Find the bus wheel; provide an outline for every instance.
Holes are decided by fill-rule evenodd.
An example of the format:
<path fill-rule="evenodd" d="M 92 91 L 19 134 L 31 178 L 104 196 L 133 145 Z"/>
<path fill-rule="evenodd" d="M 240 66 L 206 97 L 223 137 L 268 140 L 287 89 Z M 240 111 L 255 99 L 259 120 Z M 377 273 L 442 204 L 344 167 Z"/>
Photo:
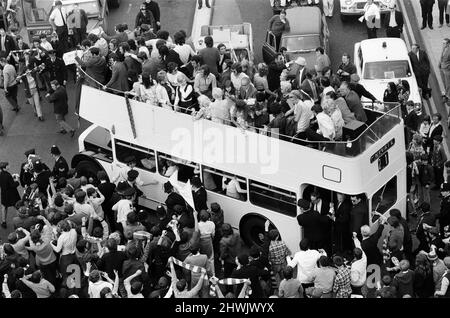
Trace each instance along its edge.
<path fill-rule="evenodd" d="M 250 216 L 240 224 L 240 235 L 247 246 L 250 247 L 254 245 L 262 246 L 263 242 L 264 234 L 264 226 L 266 219 L 262 217 L 256 216 Z"/>
<path fill-rule="evenodd" d="M 100 171 L 97 165 L 91 161 L 83 160 L 78 163 L 75 169 L 76 169 L 78 176 L 83 176 L 87 178 L 92 178 L 95 182 L 97 179 L 97 172 L 99 172 Z"/>

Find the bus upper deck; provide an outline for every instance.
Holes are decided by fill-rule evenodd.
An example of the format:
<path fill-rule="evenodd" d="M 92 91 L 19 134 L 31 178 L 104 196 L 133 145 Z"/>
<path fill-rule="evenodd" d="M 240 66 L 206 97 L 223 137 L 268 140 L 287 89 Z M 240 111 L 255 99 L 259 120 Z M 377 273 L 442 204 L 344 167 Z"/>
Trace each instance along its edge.
<path fill-rule="evenodd" d="M 298 145 L 257 131 L 244 130 L 207 120 L 193 120 L 192 116 L 182 113 L 130 99 L 86 86 L 83 86 L 81 99 L 80 116 L 93 123 L 110 131 L 114 138 L 131 141 L 140 146 L 152 149 L 158 149 L 181 159 L 199 163 L 204 163 L 226 171 L 246 171 L 250 175 L 261 175 L 262 180 L 280 186 L 279 179 L 289 184 L 296 184 L 300 176 L 312 184 L 337 191 L 344 191 L 348 194 L 358 193 L 370 182 L 377 182 L 376 186 L 382 186 L 382 178 L 377 178 L 380 174 L 385 176 L 384 181 L 396 174 L 405 163 L 403 124 L 399 107 L 386 107 L 390 110 L 378 110 L 366 108 L 369 119 L 368 126 L 356 139 L 340 142 L 321 143 L 320 149 L 311 146 L 317 143 L 303 140 L 312 147 Z M 273 175 L 278 176 L 274 181 Z"/>

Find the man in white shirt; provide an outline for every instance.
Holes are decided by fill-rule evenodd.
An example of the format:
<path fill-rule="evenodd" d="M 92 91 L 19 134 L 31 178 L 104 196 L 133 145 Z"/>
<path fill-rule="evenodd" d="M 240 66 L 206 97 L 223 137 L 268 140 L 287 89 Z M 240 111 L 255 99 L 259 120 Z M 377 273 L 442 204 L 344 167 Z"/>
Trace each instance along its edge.
<path fill-rule="evenodd" d="M 310 122 L 313 117 L 313 112 L 310 110 L 313 105 L 311 100 L 302 101 L 303 96 L 301 92 L 297 90 L 294 90 L 289 93 L 288 98 L 292 103 L 293 105 L 292 109 L 285 113 L 286 117 L 293 113 L 295 117 L 295 121 L 297 122 L 297 138 L 305 139 L 302 133 L 304 133 L 310 126 Z"/>
<path fill-rule="evenodd" d="M 89 273 L 89 282 L 88 293 L 90 298 L 100 298 L 100 293 L 102 289 L 106 287 L 111 289 L 112 291 L 113 287 L 114 286 L 110 283 L 102 280 L 101 277 L 100 272 L 97 270 L 91 270 L 93 271 Z"/>
<path fill-rule="evenodd" d="M 39 36 L 40 40 L 40 47 L 41 47 L 47 51 L 47 52 L 50 51 L 54 50 L 50 42 L 49 43 L 46 34 L 42 34 Z"/>
<path fill-rule="evenodd" d="M 63 52 L 67 52 L 68 35 L 67 20 L 67 14 L 66 10 L 62 6 L 62 2 L 59 0 L 55 0 L 55 7 L 50 16 L 49 21 L 51 24 L 54 32 L 56 32 L 58 36 L 59 42 L 63 51 Z"/>
<path fill-rule="evenodd" d="M 355 247 L 354 252 L 355 259 L 352 263 L 351 268 L 351 281 L 352 293 L 355 294 L 361 295 L 361 287 L 363 287 L 366 281 L 366 277 L 367 273 L 366 271 L 367 267 L 367 259 L 365 254 L 361 247 L 361 244 L 356 235 L 356 233 L 353 233 L 353 238 Z"/>
<path fill-rule="evenodd" d="M 288 266 L 293 268 L 297 265 L 297 279 L 301 282 L 304 289 L 313 286 L 313 277 L 312 275 L 315 268 L 317 268 L 317 262 L 319 258 L 323 255 L 327 255 L 325 251 L 321 249 L 319 251 L 315 250 L 309 249 L 309 243 L 307 239 L 303 239 L 300 243 L 300 251 L 296 253 L 292 259 L 288 255 L 286 258 Z"/>
<path fill-rule="evenodd" d="M 311 110 L 315 113 L 319 128 L 317 132 L 317 133 L 330 140 L 334 140 L 336 134 L 334 124 L 331 118 L 331 117 L 324 113 L 322 107 L 319 105 L 314 105 Z"/>
<path fill-rule="evenodd" d="M 133 211 L 133 206 L 132 199 L 135 193 L 135 189 L 134 188 L 130 186 L 125 182 L 125 186 L 126 188 L 119 192 L 120 186 L 119 188 L 120 183 L 117 187 L 117 190 L 122 197 L 122 199 L 115 204 L 112 208 L 112 210 L 117 212 L 117 217 L 116 222 L 122 226 L 124 229 L 125 227 L 128 213 L 132 211 Z"/>

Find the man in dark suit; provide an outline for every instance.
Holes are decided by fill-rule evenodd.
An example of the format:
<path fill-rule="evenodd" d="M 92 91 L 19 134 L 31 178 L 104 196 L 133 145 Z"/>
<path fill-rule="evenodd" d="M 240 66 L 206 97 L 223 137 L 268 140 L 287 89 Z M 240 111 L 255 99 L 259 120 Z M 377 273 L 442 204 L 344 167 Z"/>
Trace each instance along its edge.
<path fill-rule="evenodd" d="M 334 237 L 333 241 L 334 245 L 333 251 L 338 252 L 350 250 L 353 248 L 351 236 L 350 225 L 350 212 L 352 208 L 351 202 L 347 199 L 346 195 L 341 193 L 337 193 L 337 202 L 335 206 L 334 219 Z"/>
<path fill-rule="evenodd" d="M 158 31 L 159 30 L 161 25 L 160 20 L 160 9 L 158 3 L 155 1 L 149 0 L 145 0 L 144 4 L 146 10 L 151 12 L 153 15 L 156 21 L 157 28 L 156 31 Z"/>
<path fill-rule="evenodd" d="M 435 0 L 420 0 L 421 9 L 422 13 L 422 30 L 426 28 L 428 21 L 428 25 L 430 29 L 433 29 L 433 15 L 432 13 Z"/>
<path fill-rule="evenodd" d="M 86 72 L 90 76 L 85 78 L 87 84 L 93 87 L 98 87 L 98 85 L 95 81 L 99 82 L 103 85 L 105 84 L 106 66 L 106 61 L 104 57 L 100 56 L 100 52 L 99 48 L 95 47 L 91 47 L 89 50 L 91 55 L 85 59 L 80 59 L 77 55 L 75 58 L 76 60 Z"/>
<path fill-rule="evenodd" d="M 419 45 L 416 43 L 412 45 L 411 50 L 408 55 L 411 61 L 412 66 L 417 82 L 418 86 L 422 89 L 422 98 L 428 99 L 431 95 L 431 88 L 428 88 L 428 80 L 430 73 L 430 61 L 427 54 L 424 50 L 421 50 Z"/>
<path fill-rule="evenodd" d="M 36 183 L 38 187 L 39 191 L 42 195 L 47 196 L 47 188 L 49 185 L 49 179 L 51 176 L 51 171 L 47 169 L 45 169 L 45 164 L 42 163 L 42 161 L 36 161 L 33 166 L 34 172 L 36 176 L 34 179 L 34 183 Z"/>
<path fill-rule="evenodd" d="M 61 156 L 61 152 L 59 148 L 55 145 L 54 144 L 51 148 L 50 152 L 52 156 L 55 160 L 55 164 L 52 171 L 52 174 L 55 179 L 58 180 L 62 177 L 67 179 L 69 168 L 67 162 L 64 157 Z"/>
<path fill-rule="evenodd" d="M 409 144 L 412 139 L 413 134 L 418 131 L 419 123 L 419 118 L 415 110 L 414 102 L 409 100 L 406 104 L 407 111 L 407 115 L 406 115 L 404 120 L 405 128 L 405 140 L 407 145 Z"/>
<path fill-rule="evenodd" d="M 171 215 L 172 214 L 174 213 L 174 208 L 177 204 L 183 207 L 186 207 L 186 203 L 184 199 L 179 193 L 175 192 L 173 187 L 171 183 L 169 181 L 164 184 L 164 192 L 168 194 L 168 196 L 165 202 L 167 209 L 167 213 Z"/>
<path fill-rule="evenodd" d="M 311 202 L 312 210 L 319 212 L 321 216 L 324 216 L 328 218 L 328 214 L 331 216 L 330 211 L 330 202 L 324 198 L 323 199 L 318 191 L 314 191 L 311 195 Z M 331 218 L 326 222 L 327 218 L 323 218 L 321 225 L 321 231 L 323 234 L 323 240 L 324 248 L 328 255 L 332 255 L 332 242 L 331 244 L 332 225 Z"/>
<path fill-rule="evenodd" d="M 73 8 L 68 14 L 67 19 L 67 23 L 69 27 L 72 26 L 73 34 L 73 41 L 75 45 L 79 44 L 87 37 L 86 32 L 87 27 L 89 20 L 85 10 L 79 8 L 78 3 L 74 3 Z"/>
<path fill-rule="evenodd" d="M 369 224 L 369 212 L 366 200 L 364 194 L 358 195 L 352 195 L 351 200 L 353 207 L 350 213 L 350 229 L 352 233 L 357 233 L 358 238 L 361 242 L 362 237 L 360 232 L 361 226 Z"/>
<path fill-rule="evenodd" d="M 20 200 L 20 196 L 17 189 L 19 185 L 19 178 L 15 176 L 14 178 L 6 169 L 9 163 L 5 162 L 0 162 L 0 183 L 1 203 L 4 207 L 1 213 L 1 226 L 6 229 L 7 225 L 6 222 L 7 216 L 7 212 L 10 207 L 14 207 L 16 203 Z"/>
<path fill-rule="evenodd" d="M 111 209 L 113 205 L 112 202 L 112 198 L 115 191 L 115 184 L 110 182 L 109 181 L 107 175 L 105 171 L 99 171 L 97 174 L 97 178 L 100 182 L 97 187 L 100 192 L 105 198 L 104 202 L 102 204 L 102 208 L 105 214 L 108 223 L 111 229 L 111 233 L 115 231 L 115 226 L 114 215 Z"/>
<path fill-rule="evenodd" d="M 313 76 L 312 71 L 308 70 L 306 72 L 305 78 L 302 83 L 300 89 L 306 93 L 307 93 L 310 98 L 314 100 L 316 104 L 319 100 L 319 92 L 318 87 L 314 80 L 313 81 Z"/>
<path fill-rule="evenodd" d="M 50 84 L 53 92 L 50 94 L 49 92 L 46 96 L 50 102 L 54 103 L 54 112 L 56 117 L 56 121 L 57 121 L 61 128 L 60 133 L 64 134 L 70 132 L 71 137 L 75 136 L 74 135 L 75 131 L 65 120 L 65 116 L 68 112 L 68 99 L 66 89 L 62 86 L 60 84 L 57 80 L 53 80 Z"/>
<path fill-rule="evenodd" d="M 202 210 L 208 210 L 207 201 L 207 193 L 204 187 L 201 182 L 200 178 L 196 176 L 194 176 L 191 181 L 192 188 L 193 202 L 194 200 L 195 210 L 198 212 Z"/>
<path fill-rule="evenodd" d="M 251 283 L 252 292 L 250 296 L 252 298 L 260 298 L 264 297 L 264 296 L 260 281 L 260 277 L 270 274 L 267 270 L 264 270 L 252 265 L 249 265 L 249 258 L 247 254 L 242 254 L 237 257 L 238 269 L 236 269 L 232 272 L 231 277 L 232 278 L 245 279 L 249 279 Z M 236 293 L 238 294 L 240 292 L 240 288 Z"/>
<path fill-rule="evenodd" d="M 383 257 L 377 245 L 384 228 L 384 224 L 388 220 L 384 216 L 380 216 L 380 220 L 377 220 L 374 225 L 376 228 L 375 233 L 368 225 L 362 226 L 361 231 L 362 238 L 361 247 L 366 255 L 367 259 L 367 265 L 374 264 L 381 266 L 383 262 Z"/>
<path fill-rule="evenodd" d="M 16 44 L 12 36 L 6 34 L 5 30 L 2 26 L 0 29 L 0 51 L 4 51 L 5 53 L 5 57 L 9 55 L 10 51 L 11 51 L 16 49 Z"/>
<path fill-rule="evenodd" d="M 323 231 L 324 225 L 330 221 L 329 217 L 325 215 L 322 215 L 318 212 L 311 209 L 311 205 L 309 201 L 303 199 L 299 199 L 297 204 L 300 208 L 300 213 L 297 217 L 298 224 L 303 227 L 304 236 L 310 243 L 310 247 L 313 249 L 320 249 L 324 247 L 324 235 Z"/>
<path fill-rule="evenodd" d="M 50 91 L 50 81 L 57 80 L 59 84 L 65 86 L 67 82 L 68 75 L 67 73 L 67 69 L 64 62 L 61 58 L 56 57 L 56 53 L 53 49 L 48 52 L 48 58 L 45 62 L 45 68 L 44 72 L 46 75 L 46 83 L 48 91 Z"/>
<path fill-rule="evenodd" d="M 386 29 L 386 36 L 389 37 L 393 37 L 400 38 L 403 28 L 404 20 L 402 14 L 399 10 L 396 10 L 396 4 L 394 4 L 396 3 L 390 4 L 390 13 L 385 15 L 384 21 L 384 25 Z"/>
<path fill-rule="evenodd" d="M 25 188 L 31 185 L 33 178 L 33 174 L 32 170 L 27 167 L 28 163 L 28 156 L 31 155 L 35 155 L 35 148 L 28 150 L 24 153 L 27 159 L 26 161 L 21 164 L 19 177 L 21 186 Z"/>

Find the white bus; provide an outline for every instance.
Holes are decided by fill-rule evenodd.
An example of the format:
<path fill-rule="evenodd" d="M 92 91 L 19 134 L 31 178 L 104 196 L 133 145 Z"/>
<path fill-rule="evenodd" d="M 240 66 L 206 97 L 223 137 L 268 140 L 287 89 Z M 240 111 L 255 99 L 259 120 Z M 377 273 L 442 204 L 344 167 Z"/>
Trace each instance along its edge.
<path fill-rule="evenodd" d="M 164 174 L 168 161 L 174 162 L 179 166 L 178 180 L 184 182 L 198 171 L 207 189 L 208 206 L 213 202 L 219 203 L 224 212 L 226 222 L 239 231 L 242 237 L 248 244 L 257 243 L 267 218 L 276 227 L 292 252 L 298 251 L 303 232 L 296 219 L 298 211 L 296 203 L 299 198 L 307 198 L 313 187 L 330 196 L 337 192 L 353 195 L 363 194 L 367 197 L 369 209 L 383 213 L 392 208 L 398 208 L 405 216 L 406 206 L 406 166 L 403 122 L 400 115 L 399 106 L 387 111 L 366 110 L 370 125 L 357 136 L 345 142 L 330 144 L 320 150 L 286 141 L 269 136 L 204 119 L 194 120 L 190 115 L 132 100 L 128 107 L 124 97 L 83 86 L 80 107 L 80 116 L 92 123 L 79 137 L 79 151 L 70 164 L 82 174 L 94 176 L 101 169 L 106 171 L 111 180 L 117 175 L 125 157 L 133 154 L 137 159 L 137 169 L 142 180 L 157 179 L 159 184 L 145 187 L 139 204 L 153 209 L 158 204 L 163 204 L 167 196 L 163 190 L 163 184 L 169 180 Z M 222 177 L 238 178 L 241 188 L 245 190 L 238 199 L 225 194 L 221 186 Z"/>

